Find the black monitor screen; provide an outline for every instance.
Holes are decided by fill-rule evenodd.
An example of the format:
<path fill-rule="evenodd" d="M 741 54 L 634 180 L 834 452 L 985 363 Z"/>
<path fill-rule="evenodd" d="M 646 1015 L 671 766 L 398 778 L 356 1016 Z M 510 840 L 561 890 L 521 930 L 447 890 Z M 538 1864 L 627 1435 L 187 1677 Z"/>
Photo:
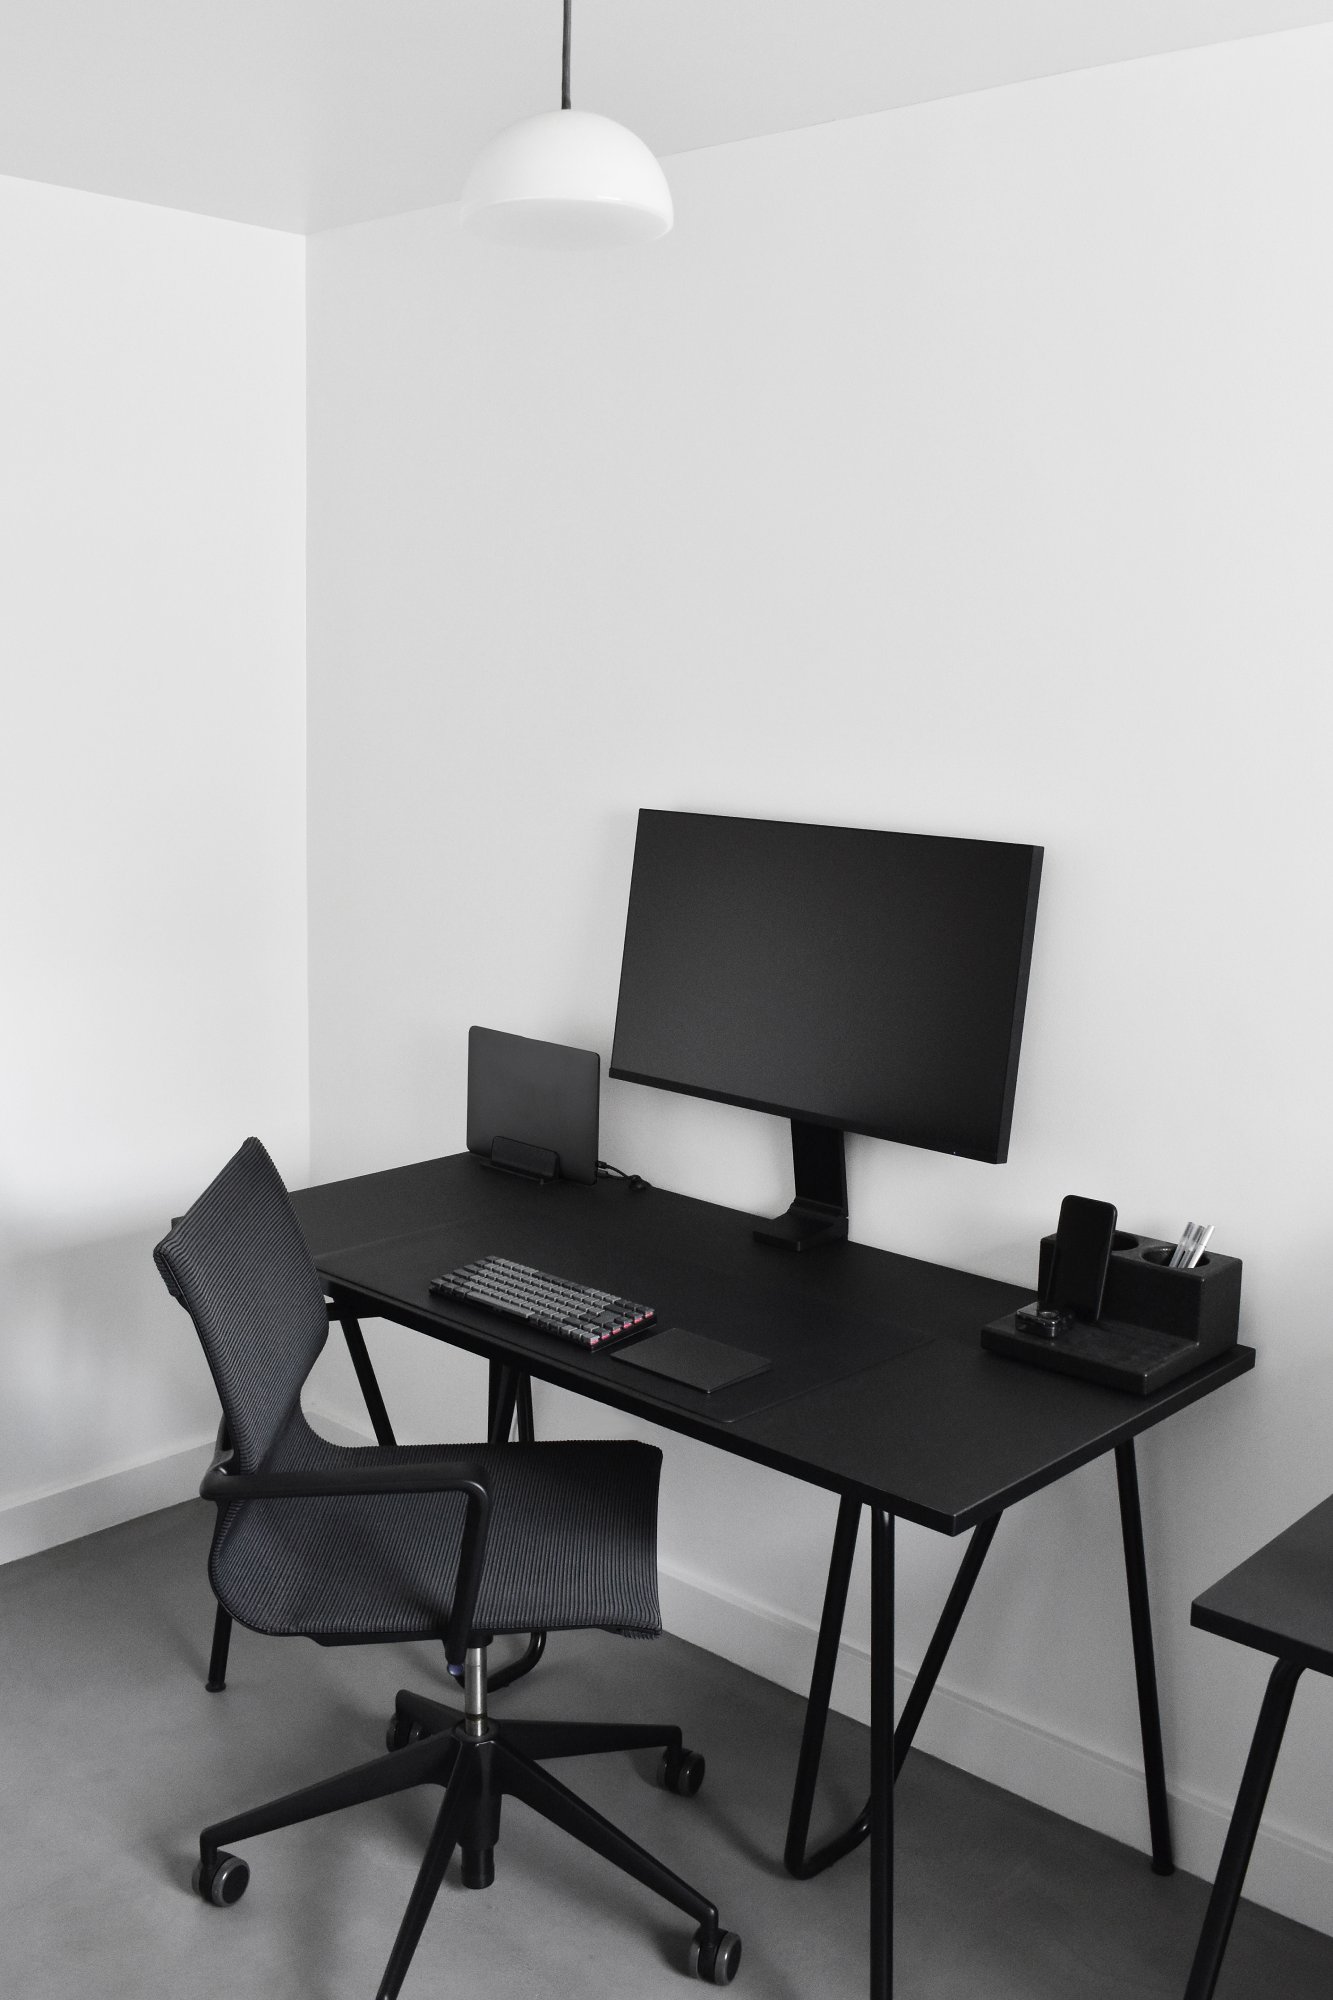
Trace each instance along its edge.
<path fill-rule="evenodd" d="M 989 1161 L 1006 1158 L 1043 849 L 1011 843 L 645 810 L 639 816 L 610 1075 L 846 1130 Z"/>

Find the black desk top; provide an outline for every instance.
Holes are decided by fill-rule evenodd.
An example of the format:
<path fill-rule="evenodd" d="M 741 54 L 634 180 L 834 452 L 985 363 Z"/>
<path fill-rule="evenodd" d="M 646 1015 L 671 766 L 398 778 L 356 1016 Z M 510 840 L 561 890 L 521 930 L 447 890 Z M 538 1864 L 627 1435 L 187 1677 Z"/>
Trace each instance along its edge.
<path fill-rule="evenodd" d="M 1253 1350 L 1240 1347 L 1147 1399 L 1025 1367 L 980 1349 L 978 1328 L 1028 1297 L 1032 1290 L 850 1243 L 798 1255 L 755 1244 L 750 1216 L 654 1188 L 637 1193 L 622 1183 L 532 1185 L 494 1172 L 465 1154 L 301 1191 L 292 1197 L 317 1266 L 325 1280 L 366 1316 L 384 1316 L 821 1486 L 893 1508 L 894 1513 L 947 1533 L 958 1533 L 1149 1427 L 1253 1367 Z M 427 1290 L 431 1276 L 492 1252 L 649 1302 L 659 1321 L 774 1356 L 767 1375 L 707 1396 L 628 1368 L 611 1353 L 586 1353 Z"/>
<path fill-rule="evenodd" d="M 1195 1600 L 1191 1623 L 1252 1647 L 1333 1675 L 1333 1501 L 1331 1497 L 1293 1524 Z"/>

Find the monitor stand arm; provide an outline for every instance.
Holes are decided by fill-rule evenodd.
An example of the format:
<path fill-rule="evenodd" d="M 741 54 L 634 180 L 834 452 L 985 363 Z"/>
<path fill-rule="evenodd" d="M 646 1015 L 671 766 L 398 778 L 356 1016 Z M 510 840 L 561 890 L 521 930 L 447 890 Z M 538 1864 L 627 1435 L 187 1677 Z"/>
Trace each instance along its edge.
<path fill-rule="evenodd" d="M 792 1119 L 791 1128 L 796 1197 L 785 1214 L 754 1229 L 756 1241 L 798 1251 L 847 1239 L 849 1224 L 843 1131 Z"/>

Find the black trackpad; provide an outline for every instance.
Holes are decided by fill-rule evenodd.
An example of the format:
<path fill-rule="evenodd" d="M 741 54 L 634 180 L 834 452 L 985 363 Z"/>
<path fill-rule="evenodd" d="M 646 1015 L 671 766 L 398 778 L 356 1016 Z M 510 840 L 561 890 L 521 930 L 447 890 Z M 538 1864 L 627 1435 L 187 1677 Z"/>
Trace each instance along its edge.
<path fill-rule="evenodd" d="M 767 1371 L 773 1364 L 764 1356 L 701 1336 L 679 1327 L 669 1327 L 616 1352 L 614 1359 L 708 1393 Z"/>

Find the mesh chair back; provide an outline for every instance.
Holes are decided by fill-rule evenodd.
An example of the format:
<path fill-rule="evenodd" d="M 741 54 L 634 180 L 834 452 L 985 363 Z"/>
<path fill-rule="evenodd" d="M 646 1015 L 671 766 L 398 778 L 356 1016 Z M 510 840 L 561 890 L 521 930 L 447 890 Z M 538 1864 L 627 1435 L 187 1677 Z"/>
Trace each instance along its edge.
<path fill-rule="evenodd" d="M 327 1337 L 327 1315 L 323 1293 L 282 1180 L 261 1142 L 251 1137 L 245 1143 L 156 1248 L 153 1256 L 169 1290 L 184 1304 L 195 1324 L 220 1396 L 238 1471 L 255 1471 L 266 1460 L 297 1410 L 300 1390 Z"/>

